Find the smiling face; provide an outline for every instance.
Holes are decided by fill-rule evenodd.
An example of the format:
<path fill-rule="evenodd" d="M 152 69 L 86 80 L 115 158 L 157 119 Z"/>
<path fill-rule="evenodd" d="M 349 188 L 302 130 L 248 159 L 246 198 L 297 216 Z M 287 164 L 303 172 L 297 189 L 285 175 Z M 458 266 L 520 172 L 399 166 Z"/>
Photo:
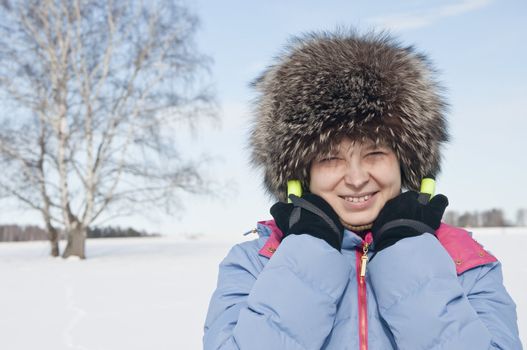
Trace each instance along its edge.
<path fill-rule="evenodd" d="M 320 157 L 312 162 L 310 170 L 310 192 L 320 196 L 329 203 L 338 215 L 343 223 L 354 226 L 366 225 L 373 222 L 387 201 L 401 193 L 401 174 L 398 160 L 392 149 L 383 145 L 376 146 L 373 142 L 369 141 L 362 143 L 352 141 L 348 138 L 343 138 L 334 151 L 327 156 Z"/>

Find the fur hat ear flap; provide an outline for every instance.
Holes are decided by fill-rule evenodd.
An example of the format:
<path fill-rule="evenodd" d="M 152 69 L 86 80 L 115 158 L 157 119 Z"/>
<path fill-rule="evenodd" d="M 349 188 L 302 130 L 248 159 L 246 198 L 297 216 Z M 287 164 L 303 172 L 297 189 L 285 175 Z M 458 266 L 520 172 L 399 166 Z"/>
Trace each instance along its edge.
<path fill-rule="evenodd" d="M 305 185 L 309 182 L 310 163 L 319 155 L 327 151 L 343 136 L 361 140 L 368 139 L 389 145 L 395 152 L 400 162 L 403 188 L 418 190 L 421 178 L 430 175 L 436 176 L 440 170 L 442 144 L 449 139 L 445 114 L 447 105 L 442 95 L 442 89 L 435 79 L 435 71 L 426 57 L 411 47 L 403 46 L 392 37 L 384 33 L 373 33 L 360 35 L 352 31 L 332 33 L 311 33 L 293 39 L 276 61 L 257 78 L 252 85 L 258 93 L 253 105 L 255 117 L 250 137 L 251 157 L 252 164 L 264 170 L 264 185 L 277 200 L 286 201 L 287 180 L 298 179 Z"/>

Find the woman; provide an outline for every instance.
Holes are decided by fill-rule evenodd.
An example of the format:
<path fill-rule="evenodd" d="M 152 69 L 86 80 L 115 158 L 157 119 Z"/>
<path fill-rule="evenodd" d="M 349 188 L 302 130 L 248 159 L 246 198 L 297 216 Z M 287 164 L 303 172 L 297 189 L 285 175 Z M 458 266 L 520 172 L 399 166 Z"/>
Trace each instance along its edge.
<path fill-rule="evenodd" d="M 430 65 L 425 56 L 383 34 L 323 33 L 296 38 L 283 54 L 254 84 L 259 94 L 256 100 L 256 120 L 251 136 L 254 164 L 263 168 L 265 188 L 280 201 L 270 208 L 274 220 L 258 222 L 259 239 L 236 245 L 220 265 L 218 285 L 210 304 L 205 327 L 204 349 L 520 349 L 515 306 L 503 285 L 500 263 L 471 238 L 468 232 L 439 222 L 449 201 L 440 194 L 427 201 L 416 192 L 423 177 L 439 173 L 441 145 L 448 140 L 444 101 Z M 287 203 L 287 180 L 300 180 L 304 196 L 288 196 L 292 203 Z"/>

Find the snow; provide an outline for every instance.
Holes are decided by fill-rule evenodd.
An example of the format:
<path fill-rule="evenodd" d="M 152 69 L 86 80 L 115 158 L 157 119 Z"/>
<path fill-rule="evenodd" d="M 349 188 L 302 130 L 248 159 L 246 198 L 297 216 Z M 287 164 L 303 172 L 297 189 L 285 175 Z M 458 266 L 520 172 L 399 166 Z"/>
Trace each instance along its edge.
<path fill-rule="evenodd" d="M 0 290 L 0 348 L 9 350 L 48 349 L 110 350 L 115 349 L 200 349 L 204 321 L 210 296 L 215 287 L 218 265 L 233 244 L 256 236 L 229 236 L 217 237 L 204 235 L 191 237 L 173 236 L 154 238 L 100 239 L 87 241 L 87 260 L 81 261 L 48 257 L 48 244 L 44 242 L 0 243 L 0 275 L 2 279 Z M 527 279 L 527 263 L 521 254 L 527 245 L 527 228 L 477 229 L 476 238 L 503 262 L 505 285 L 517 304 L 522 343 L 527 344 Z"/>

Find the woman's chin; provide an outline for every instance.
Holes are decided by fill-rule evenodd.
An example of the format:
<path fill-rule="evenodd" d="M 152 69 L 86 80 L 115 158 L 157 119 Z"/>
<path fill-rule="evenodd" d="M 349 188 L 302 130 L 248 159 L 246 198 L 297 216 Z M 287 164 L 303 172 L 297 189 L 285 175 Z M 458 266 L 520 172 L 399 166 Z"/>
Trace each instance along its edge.
<path fill-rule="evenodd" d="M 337 213 L 344 224 L 348 226 L 353 226 L 357 227 L 359 226 L 370 225 L 374 222 L 378 215 L 379 211 L 373 208 L 369 208 L 371 209 L 366 211 L 352 213 L 344 211 L 344 213 Z"/>
<path fill-rule="evenodd" d="M 371 218 L 363 217 L 365 218 L 358 218 L 356 217 L 352 218 L 340 217 L 342 223 L 343 223 L 346 228 L 355 227 L 368 226 L 372 224 L 374 220 Z"/>

